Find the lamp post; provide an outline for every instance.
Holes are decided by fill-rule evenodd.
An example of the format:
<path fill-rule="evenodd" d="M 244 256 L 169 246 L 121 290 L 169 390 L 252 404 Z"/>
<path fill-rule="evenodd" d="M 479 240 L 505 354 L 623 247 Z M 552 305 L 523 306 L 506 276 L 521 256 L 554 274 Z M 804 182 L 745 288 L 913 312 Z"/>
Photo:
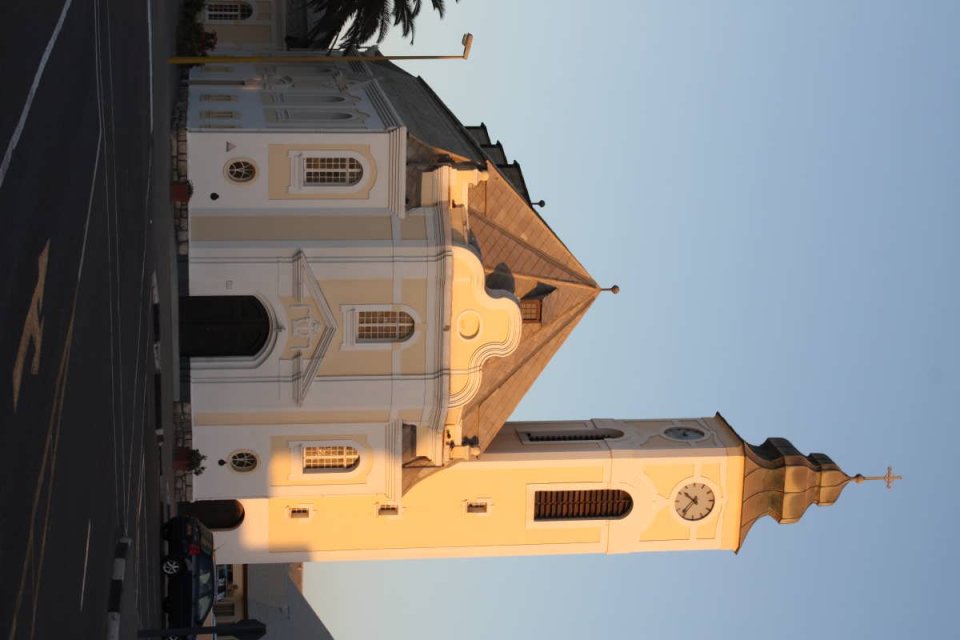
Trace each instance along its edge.
<path fill-rule="evenodd" d="M 178 65 L 241 63 L 306 63 L 363 61 L 370 62 L 402 60 L 466 60 L 469 55 L 473 40 L 473 34 L 467 33 L 462 37 L 463 53 L 456 55 L 368 55 L 357 54 L 335 55 L 328 53 L 316 55 L 284 55 L 280 54 L 258 55 L 175 56 L 168 59 L 169 64 Z"/>

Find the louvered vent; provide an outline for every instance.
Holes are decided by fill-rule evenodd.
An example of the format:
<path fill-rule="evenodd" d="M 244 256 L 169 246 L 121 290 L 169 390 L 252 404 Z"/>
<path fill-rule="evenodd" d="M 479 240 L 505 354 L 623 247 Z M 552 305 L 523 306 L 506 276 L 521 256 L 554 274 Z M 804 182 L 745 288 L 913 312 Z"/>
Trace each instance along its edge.
<path fill-rule="evenodd" d="M 525 432 L 526 439 L 530 442 L 559 442 L 582 441 L 596 441 L 611 438 L 619 438 L 623 436 L 623 432 L 613 429 L 593 429 L 591 430 L 540 432 L 533 431 L 529 432 Z"/>
<path fill-rule="evenodd" d="M 632 498 L 624 490 L 599 490 L 539 491 L 535 493 L 534 519 L 538 521 L 555 520 L 603 519 L 622 518 L 629 513 L 633 505 Z"/>

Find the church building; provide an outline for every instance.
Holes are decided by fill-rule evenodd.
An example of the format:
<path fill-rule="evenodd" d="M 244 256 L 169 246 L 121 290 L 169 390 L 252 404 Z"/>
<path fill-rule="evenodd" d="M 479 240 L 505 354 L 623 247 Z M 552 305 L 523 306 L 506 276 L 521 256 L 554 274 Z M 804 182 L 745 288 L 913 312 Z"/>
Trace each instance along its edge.
<path fill-rule="evenodd" d="M 752 523 L 764 514 L 791 523 L 811 504 L 831 505 L 851 479 L 823 454 L 803 455 L 781 438 L 756 446 L 745 443 L 722 417 L 651 420 L 582 420 L 542 423 L 506 422 L 519 402 L 603 290 L 533 206 L 520 168 L 482 126 L 463 126 L 425 82 L 384 61 L 289 64 L 274 60 L 263 64 L 205 64 L 190 70 L 186 128 L 187 174 L 193 190 L 189 203 L 188 296 L 180 298 L 181 354 L 188 356 L 193 446 L 208 458 L 205 472 L 194 479 L 194 510 L 215 528 L 218 560 L 223 563 L 278 563 L 354 559 L 624 552 L 693 549 L 739 549 Z"/>

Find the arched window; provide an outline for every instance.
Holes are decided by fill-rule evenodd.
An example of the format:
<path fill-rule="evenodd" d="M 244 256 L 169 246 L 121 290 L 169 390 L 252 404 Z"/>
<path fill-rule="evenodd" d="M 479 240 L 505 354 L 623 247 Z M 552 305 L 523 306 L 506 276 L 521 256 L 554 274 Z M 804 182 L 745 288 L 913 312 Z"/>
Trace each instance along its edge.
<path fill-rule="evenodd" d="M 623 432 L 615 429 L 604 428 L 599 429 L 557 430 L 538 430 L 520 431 L 521 439 L 526 443 L 546 443 L 561 442 L 565 443 L 574 442 L 597 441 L 608 439 L 614 439 L 623 437 Z"/>
<path fill-rule="evenodd" d="M 213 22 L 229 22 L 249 19 L 253 13 L 252 7 L 249 3 L 241 1 L 229 1 L 227 2 L 213 2 L 206 5 L 206 21 Z"/>
<path fill-rule="evenodd" d="M 632 509 L 633 503 L 631 496 L 623 490 L 604 489 L 600 490 L 575 490 L 535 491 L 534 521 L 598 519 L 617 519 L 625 517 Z"/>
<path fill-rule="evenodd" d="M 318 157 L 308 156 L 303 158 L 303 176 L 302 185 L 308 187 L 333 185 L 338 186 L 350 186 L 358 184 L 363 176 L 363 169 L 359 161 L 351 157 Z"/>
<path fill-rule="evenodd" d="M 266 344 L 270 336 L 271 324 L 267 310 L 256 296 L 188 296 L 179 299 L 180 354 L 187 357 L 248 357 L 257 355 Z"/>
<path fill-rule="evenodd" d="M 410 337 L 414 330 L 414 319 L 408 314 L 401 311 L 358 311 L 357 335 L 356 342 L 364 343 L 402 342 Z"/>
<path fill-rule="evenodd" d="M 360 455 L 355 447 L 343 445 L 330 445 L 326 446 L 302 446 L 302 467 L 304 473 L 331 472 L 343 472 L 352 470 L 358 466 Z"/>

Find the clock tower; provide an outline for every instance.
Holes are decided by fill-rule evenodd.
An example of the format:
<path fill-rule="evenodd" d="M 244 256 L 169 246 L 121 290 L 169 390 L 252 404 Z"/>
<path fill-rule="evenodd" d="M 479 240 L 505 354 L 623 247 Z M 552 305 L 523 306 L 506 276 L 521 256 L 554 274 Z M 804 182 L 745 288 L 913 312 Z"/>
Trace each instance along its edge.
<path fill-rule="evenodd" d="M 438 557 L 532 555 L 571 553 L 621 553 L 680 550 L 739 550 L 753 523 L 767 514 L 782 523 L 797 522 L 810 505 L 832 505 L 847 484 L 868 478 L 847 475 L 825 454 L 804 455 L 783 438 L 772 438 L 757 446 L 744 442 L 720 414 L 710 417 L 682 419 L 507 422 L 480 457 L 462 460 L 428 475 L 405 492 L 399 504 L 386 502 L 381 496 L 340 494 L 323 497 L 276 496 L 242 501 L 248 513 L 269 521 L 269 526 L 258 532 L 239 530 L 218 532 L 219 556 L 228 562 L 283 562 Z M 888 483 L 898 478 L 888 471 Z"/>

